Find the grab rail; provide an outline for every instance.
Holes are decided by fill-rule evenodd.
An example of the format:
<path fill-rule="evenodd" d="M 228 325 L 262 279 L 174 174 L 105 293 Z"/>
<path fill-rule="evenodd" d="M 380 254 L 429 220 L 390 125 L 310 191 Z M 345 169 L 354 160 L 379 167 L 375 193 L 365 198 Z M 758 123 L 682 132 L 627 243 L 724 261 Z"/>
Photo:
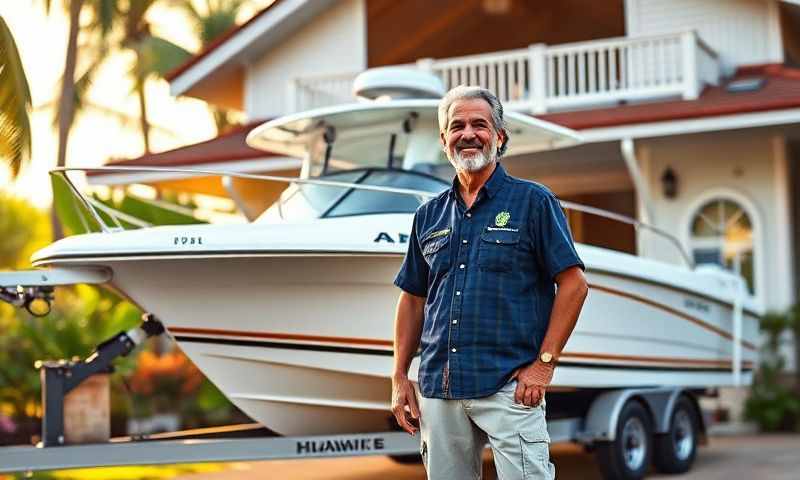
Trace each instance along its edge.
<path fill-rule="evenodd" d="M 75 186 L 67 174 L 72 171 L 95 172 L 109 172 L 114 171 L 143 172 L 180 173 L 200 176 L 215 175 L 257 180 L 274 181 L 291 184 L 304 184 L 356 189 L 386 193 L 393 193 L 413 196 L 423 199 L 435 197 L 438 193 L 402 188 L 377 186 L 325 180 L 253 174 L 216 170 L 158 167 L 104 166 L 106 167 L 59 167 L 51 170 L 50 174 L 59 175 L 68 183 L 71 191 L 91 213 L 104 233 L 110 233 L 121 228 L 120 220 L 136 225 L 137 223 L 129 215 L 86 197 Z M 562 200 L 560 202 L 563 208 L 603 217 L 633 226 L 636 230 L 643 229 L 648 230 L 666 239 L 678 250 L 687 266 L 693 269 L 694 263 L 677 238 L 664 230 L 627 216 L 594 207 Z M 103 221 L 98 209 L 108 215 L 116 223 L 116 227 L 110 227 Z M 138 226 L 150 226 L 150 224 L 137 219 L 144 224 Z"/>

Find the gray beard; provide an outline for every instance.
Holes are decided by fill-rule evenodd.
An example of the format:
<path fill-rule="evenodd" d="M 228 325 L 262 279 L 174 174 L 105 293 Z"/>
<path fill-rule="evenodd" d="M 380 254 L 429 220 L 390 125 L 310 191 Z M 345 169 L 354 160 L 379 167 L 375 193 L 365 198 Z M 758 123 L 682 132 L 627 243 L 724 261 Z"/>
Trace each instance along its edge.
<path fill-rule="evenodd" d="M 495 161 L 495 155 L 488 155 L 483 149 L 478 154 L 470 156 L 464 156 L 459 152 L 457 150 L 451 160 L 457 170 L 472 172 L 481 170 Z M 496 151 L 496 142 L 493 141 L 491 147 L 492 152 Z"/>

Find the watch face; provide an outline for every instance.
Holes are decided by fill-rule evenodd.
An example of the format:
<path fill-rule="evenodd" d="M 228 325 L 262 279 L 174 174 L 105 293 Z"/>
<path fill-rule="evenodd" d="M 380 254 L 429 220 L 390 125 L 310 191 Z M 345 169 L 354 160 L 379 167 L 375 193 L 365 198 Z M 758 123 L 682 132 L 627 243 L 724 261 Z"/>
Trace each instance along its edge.
<path fill-rule="evenodd" d="M 545 363 L 550 363 L 552 359 L 552 354 L 548 352 L 543 352 L 540 356 L 541 361 Z"/>

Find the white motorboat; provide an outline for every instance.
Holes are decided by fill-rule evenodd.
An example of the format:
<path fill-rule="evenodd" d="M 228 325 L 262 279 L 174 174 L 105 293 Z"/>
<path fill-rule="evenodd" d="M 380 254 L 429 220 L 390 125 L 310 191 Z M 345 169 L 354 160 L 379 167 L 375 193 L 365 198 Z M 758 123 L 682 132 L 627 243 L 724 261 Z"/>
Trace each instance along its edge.
<path fill-rule="evenodd" d="M 394 308 L 399 292 L 392 282 L 405 253 L 413 212 L 425 199 L 449 187 L 453 171 L 439 147 L 435 100 L 405 100 L 325 108 L 280 118 L 257 128 L 247 140 L 253 146 L 303 158 L 302 175 L 291 181 L 279 200 L 250 224 L 162 226 L 125 230 L 119 227 L 128 221 L 73 188 L 88 226 L 96 232 L 61 239 L 33 256 L 36 267 L 106 270 L 111 277 L 108 283 L 145 310 L 158 316 L 182 349 L 236 406 L 272 430 L 283 435 L 381 431 L 391 426 L 389 406 Z M 672 265 L 580 243 L 576 249 L 586 265 L 590 292 L 576 329 L 564 351 L 554 377 L 554 392 L 597 392 L 620 387 L 679 386 L 697 389 L 751 382 L 756 353 L 758 305 L 744 292 L 740 278 L 717 268 Z M 521 114 L 509 113 L 507 118 L 512 136 L 508 156 L 566 146 L 579 140 L 571 131 Z M 242 177 L 284 182 L 288 179 L 237 174 Z M 67 170 L 54 173 L 66 178 Z M 410 374 L 416 376 L 416 360 Z"/>

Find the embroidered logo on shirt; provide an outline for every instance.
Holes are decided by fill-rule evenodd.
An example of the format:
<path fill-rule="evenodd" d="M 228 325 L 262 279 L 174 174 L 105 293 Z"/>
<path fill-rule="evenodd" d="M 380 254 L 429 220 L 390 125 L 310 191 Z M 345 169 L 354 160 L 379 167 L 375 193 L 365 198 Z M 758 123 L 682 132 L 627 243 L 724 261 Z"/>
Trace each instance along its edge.
<path fill-rule="evenodd" d="M 499 227 L 503 227 L 507 225 L 509 220 L 510 220 L 510 213 L 506 211 L 501 211 L 503 212 L 498 213 L 495 219 L 495 224 Z"/>
<path fill-rule="evenodd" d="M 446 228 L 446 229 L 439 230 L 432 233 L 428 236 L 428 239 L 436 238 L 439 237 L 444 236 L 450 233 L 450 228 Z"/>

